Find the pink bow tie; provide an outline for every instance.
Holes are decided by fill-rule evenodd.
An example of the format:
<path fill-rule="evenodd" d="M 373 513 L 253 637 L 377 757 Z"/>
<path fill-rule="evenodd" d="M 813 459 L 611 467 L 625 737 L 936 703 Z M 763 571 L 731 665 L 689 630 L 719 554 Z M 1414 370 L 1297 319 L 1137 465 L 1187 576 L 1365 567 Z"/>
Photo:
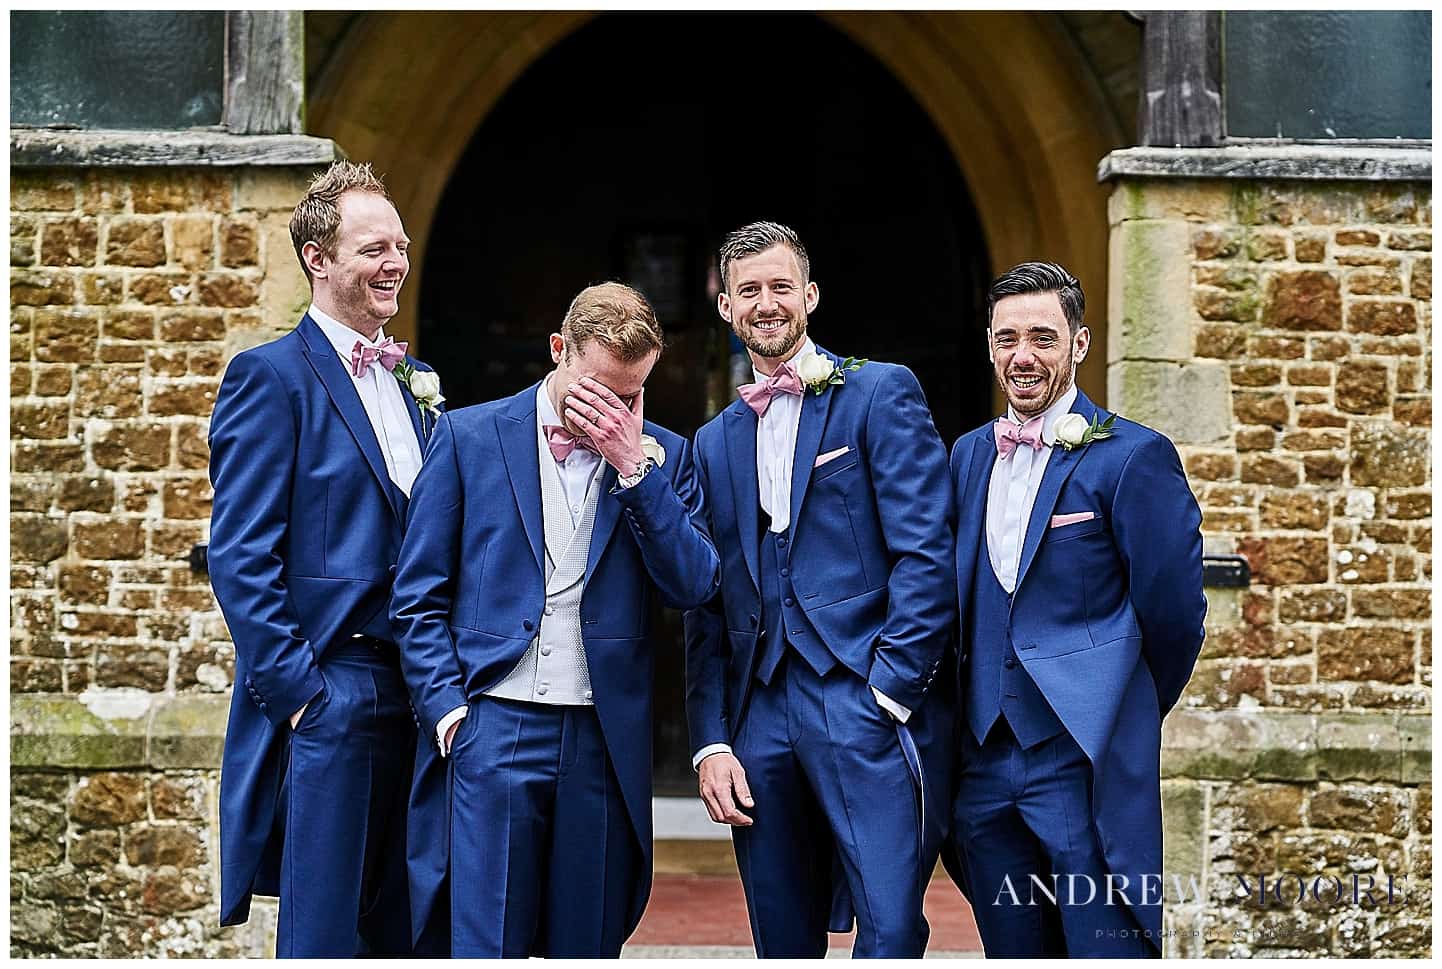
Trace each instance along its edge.
<path fill-rule="evenodd" d="M 998 454 L 1004 459 L 1010 457 L 1018 445 L 1023 444 L 1029 446 L 1035 451 L 1039 451 L 1044 443 L 1042 438 L 1043 416 L 1039 415 L 1020 425 L 1004 416 L 998 419 L 994 425 L 994 433 Z"/>
<path fill-rule="evenodd" d="M 778 394 L 788 394 L 798 396 L 802 395 L 802 385 L 799 377 L 790 362 L 782 363 L 767 380 L 740 385 L 737 389 L 740 399 L 744 402 L 756 413 L 759 419 L 765 415 L 774 397 Z"/>
<path fill-rule="evenodd" d="M 574 435 L 562 425 L 543 425 L 542 429 L 553 457 L 558 462 L 564 462 L 578 446 L 597 454 L 599 451 L 594 441 L 588 437 Z"/>
<path fill-rule="evenodd" d="M 373 346 L 366 345 L 363 341 L 357 340 L 352 350 L 351 359 L 351 372 L 356 377 L 362 376 L 370 366 L 378 362 L 388 371 L 394 370 L 395 366 L 404 359 L 408 346 L 405 342 L 396 342 L 390 337 L 386 337 L 380 344 Z"/>

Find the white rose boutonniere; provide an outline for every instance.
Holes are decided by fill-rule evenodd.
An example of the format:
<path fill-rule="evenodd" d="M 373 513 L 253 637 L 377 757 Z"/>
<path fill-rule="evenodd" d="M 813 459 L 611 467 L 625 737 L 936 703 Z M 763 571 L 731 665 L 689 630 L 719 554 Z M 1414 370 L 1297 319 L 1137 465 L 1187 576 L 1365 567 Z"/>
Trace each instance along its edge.
<path fill-rule="evenodd" d="M 1112 436 L 1112 428 L 1116 415 L 1109 416 L 1105 422 L 1099 423 L 1095 415 L 1089 423 L 1084 416 L 1074 413 L 1068 413 L 1058 420 L 1054 428 L 1056 440 L 1067 451 L 1087 445 L 1097 440 L 1102 440 Z"/>
<path fill-rule="evenodd" d="M 641 448 L 645 457 L 651 461 L 658 467 L 664 466 L 666 457 L 665 448 L 652 436 L 648 434 L 642 434 L 640 440 Z"/>
<path fill-rule="evenodd" d="M 437 417 L 439 405 L 446 400 L 440 393 L 441 388 L 439 376 L 433 371 L 421 371 L 406 362 L 402 361 L 397 363 L 392 372 L 396 379 L 409 390 L 421 411 Z"/>
<path fill-rule="evenodd" d="M 802 357 L 796 361 L 795 369 L 800 380 L 817 395 L 823 393 L 829 386 L 845 384 L 845 374 L 859 369 L 870 361 L 848 356 L 839 367 L 821 353 L 813 351 L 810 355 Z"/>

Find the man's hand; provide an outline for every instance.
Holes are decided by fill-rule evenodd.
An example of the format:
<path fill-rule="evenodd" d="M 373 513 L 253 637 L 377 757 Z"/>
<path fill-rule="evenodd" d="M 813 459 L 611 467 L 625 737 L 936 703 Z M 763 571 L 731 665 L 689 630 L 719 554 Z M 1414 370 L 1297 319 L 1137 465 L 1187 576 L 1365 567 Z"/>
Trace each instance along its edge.
<path fill-rule="evenodd" d="M 448 756 L 452 748 L 453 740 L 454 736 L 464 717 L 462 717 L 450 725 L 447 730 L 444 739 L 444 753 Z"/>
<path fill-rule="evenodd" d="M 296 728 L 306 709 L 308 708 L 309 702 L 303 704 L 301 708 L 291 715 L 289 719 L 290 724 L 293 730 Z"/>
<path fill-rule="evenodd" d="M 733 754 L 722 752 L 707 756 L 698 767 L 700 794 L 713 821 L 734 826 L 751 826 L 755 821 L 740 810 L 741 807 L 752 808 L 754 804 L 745 776 L 745 772 L 739 761 Z"/>
<path fill-rule="evenodd" d="M 640 442 L 643 424 L 643 391 L 637 393 L 630 408 L 608 388 L 587 375 L 569 385 L 565 401 L 567 417 L 594 442 L 601 456 L 623 477 L 631 476 L 638 472 L 646 459 Z"/>

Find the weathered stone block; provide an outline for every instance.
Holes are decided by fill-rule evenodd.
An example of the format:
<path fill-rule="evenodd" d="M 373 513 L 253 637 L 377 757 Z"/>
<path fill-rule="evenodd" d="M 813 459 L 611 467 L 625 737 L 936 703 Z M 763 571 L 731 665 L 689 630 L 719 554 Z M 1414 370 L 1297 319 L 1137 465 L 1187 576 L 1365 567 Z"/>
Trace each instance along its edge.
<path fill-rule="evenodd" d="M 73 275 L 62 270 L 24 270 L 12 272 L 10 279 L 12 307 L 29 306 L 68 305 L 74 302 L 75 282 Z"/>
<path fill-rule="evenodd" d="M 255 305 L 258 300 L 259 292 L 256 282 L 242 275 L 223 273 L 207 273 L 200 276 L 198 283 L 198 296 L 201 304 L 205 306 L 232 307 L 247 307 Z"/>
<path fill-rule="evenodd" d="M 185 415 L 206 417 L 210 415 L 215 402 L 216 386 L 212 381 L 178 383 L 155 383 L 150 396 L 149 411 L 154 416 L 170 416 Z"/>
<path fill-rule="evenodd" d="M 1416 259 L 1413 264 L 1410 281 L 1409 295 L 1416 299 L 1431 300 L 1431 257 Z"/>
<path fill-rule="evenodd" d="M 224 694 L 178 696 L 164 700 L 156 710 L 151 727 L 150 740 L 150 758 L 153 766 L 164 769 L 213 769 L 218 767 L 228 715 L 228 699 Z"/>
<path fill-rule="evenodd" d="M 1194 343 L 1196 357 L 1225 359 L 1241 357 L 1247 352 L 1247 336 L 1245 327 L 1223 324 L 1205 324 L 1197 327 Z"/>
<path fill-rule="evenodd" d="M 12 791 L 10 810 L 10 861 L 13 869 L 33 870 L 60 863 L 64 855 L 65 816 L 62 805 L 54 802 L 21 799 Z"/>
<path fill-rule="evenodd" d="M 12 413 L 12 472 L 19 473 L 49 471 L 61 472 L 85 470 L 85 455 L 82 447 L 78 444 L 23 441 L 16 441 L 15 427 Z"/>
<path fill-rule="evenodd" d="M 1282 438 L 1281 445 L 1284 449 L 1291 451 L 1314 451 L 1339 450 L 1347 447 L 1347 438 L 1344 432 L 1336 430 L 1308 430 L 1289 433 Z"/>
<path fill-rule="evenodd" d="M 45 309 L 37 312 L 34 321 L 34 352 L 37 360 L 60 363 L 83 362 L 93 359 L 99 334 L 99 316 L 94 310 L 75 308 L 62 309 Z"/>
<path fill-rule="evenodd" d="M 257 265 L 259 261 L 259 225 L 254 219 L 245 217 L 225 219 L 220 226 L 221 239 L 220 258 L 221 264 L 227 267 L 240 267 Z"/>
<path fill-rule="evenodd" d="M 203 839 L 193 827 L 173 824 L 162 825 L 146 824 L 129 829 L 126 833 L 124 850 L 127 861 L 133 866 L 172 865 L 182 868 L 193 868 L 203 863 L 206 853 Z"/>
<path fill-rule="evenodd" d="M 204 820 L 206 815 L 206 784 L 203 777 L 192 775 L 159 775 L 152 779 L 150 787 L 151 806 L 155 817 L 162 819 Z"/>
<path fill-rule="evenodd" d="M 1264 667 L 1258 664 L 1228 662 L 1224 663 L 1199 663 L 1195 669 L 1178 705 L 1186 709 L 1204 708 L 1209 709 L 1222 709 L 1236 707 L 1245 696 L 1259 702 L 1265 699 L 1266 687 Z"/>
<path fill-rule="evenodd" d="M 1238 552 L 1247 558 L 1256 581 L 1266 585 L 1281 586 L 1322 583 L 1328 582 L 1328 541 L 1324 538 L 1296 537 L 1274 537 L 1270 538 L 1245 538 L 1238 543 Z"/>
<path fill-rule="evenodd" d="M 176 463 L 180 468 L 195 469 L 203 469 L 209 466 L 209 451 L 205 427 L 198 424 L 183 424 L 176 428 Z"/>
<path fill-rule="evenodd" d="M 1207 287 L 1198 287 L 1193 292 L 1193 302 L 1198 315 L 1205 321 L 1225 321 L 1248 322 L 1257 319 L 1260 300 L 1254 292 L 1247 291 L 1235 292 Z"/>
<path fill-rule="evenodd" d="M 186 351 L 182 348 L 165 347 L 152 350 L 147 353 L 146 364 L 146 372 L 148 376 L 183 376 L 187 370 Z"/>
<path fill-rule="evenodd" d="M 1331 589 L 1283 589 L 1279 598 L 1279 618 L 1284 622 L 1318 622 L 1327 623 L 1344 621 L 1347 615 L 1347 597 L 1343 591 Z"/>
<path fill-rule="evenodd" d="M 1312 828 L 1373 832 L 1396 838 L 1405 838 L 1411 827 L 1409 795 L 1404 789 L 1383 787 L 1345 786 L 1324 788 L 1315 792 L 1308 801 L 1308 820 Z"/>
<path fill-rule="evenodd" d="M 1269 230 L 1254 230 L 1248 233 L 1247 245 L 1249 258 L 1255 262 L 1285 260 L 1288 255 L 1288 235 L 1285 231 Z"/>
<path fill-rule="evenodd" d="M 117 217 L 109 221 L 106 234 L 105 263 L 112 266 L 153 267 L 164 265 L 167 261 L 164 221 L 152 218 Z"/>
<path fill-rule="evenodd" d="M 1247 353 L 1255 359 L 1301 359 L 1306 355 L 1307 343 L 1302 339 L 1272 336 L 1253 336 L 1248 339 Z"/>
<path fill-rule="evenodd" d="M 1347 464 L 1339 457 L 1329 454 L 1308 454 L 1303 457 L 1306 483 L 1310 485 L 1323 485 L 1342 480 Z"/>
<path fill-rule="evenodd" d="M 94 265 L 96 257 L 98 230 L 95 220 L 90 218 L 71 217 L 62 219 L 48 220 L 41 229 L 41 264 L 51 266 L 87 266 Z"/>
<path fill-rule="evenodd" d="M 1332 713 L 1319 718 L 1317 731 L 1318 765 L 1321 776 L 1334 780 L 1400 780 L 1402 739 L 1394 714 Z"/>
<path fill-rule="evenodd" d="M 1261 778 L 1302 781 L 1315 779 L 1317 772 L 1317 747 L 1315 719 L 1312 715 L 1251 710 L 1204 711 L 1177 709 L 1163 723 L 1162 777 L 1201 779 L 1236 779 L 1251 776 Z"/>
<path fill-rule="evenodd" d="M 1228 453 L 1193 452 L 1185 456 L 1184 463 L 1188 476 L 1195 480 L 1219 481 L 1236 479 L 1238 464 L 1236 456 Z"/>
<path fill-rule="evenodd" d="M 77 371 L 78 383 L 75 400 L 75 413 L 77 417 L 121 418 L 138 416 L 143 410 L 143 398 L 139 373 L 133 369 L 114 367 L 86 367 Z"/>
<path fill-rule="evenodd" d="M 108 689 L 119 689 L 126 688 L 158 693 L 165 690 L 169 679 L 170 658 L 168 649 L 145 649 L 109 643 L 101 649 L 94 668 L 94 681 L 96 686 Z"/>
<path fill-rule="evenodd" d="M 1337 368 L 1336 387 L 1336 401 L 1339 408 L 1350 413 L 1373 414 L 1385 410 L 1389 404 L 1388 369 L 1385 364 L 1373 361 L 1356 360 L 1343 363 Z"/>
<path fill-rule="evenodd" d="M 1411 302 L 1394 300 L 1356 300 L 1350 302 L 1347 311 L 1347 329 L 1352 332 L 1389 336 L 1413 333 L 1417 331 L 1416 309 Z"/>
<path fill-rule="evenodd" d="M 1285 396 L 1277 393 L 1236 392 L 1232 393 L 1233 412 L 1238 422 L 1245 424 L 1260 424 L 1280 427 L 1289 423 L 1291 415 Z M 1279 376 L 1278 369 L 1274 367 L 1269 370 Z M 1236 371 L 1234 367 L 1233 378 L 1235 383 Z"/>
<path fill-rule="evenodd" d="M 1366 618 L 1429 620 L 1431 613 L 1431 593 L 1429 589 L 1393 589 L 1358 589 L 1353 594 L 1353 607 L 1357 616 Z"/>
<path fill-rule="evenodd" d="M 1175 364 L 1147 361 L 1124 360 L 1113 364 L 1108 369 L 1109 402 L 1116 410 L 1158 430 L 1180 445 L 1227 441 L 1231 435 L 1228 368 L 1224 364 L 1202 362 Z"/>
<path fill-rule="evenodd" d="M 1241 480 L 1245 483 L 1272 485 L 1282 487 L 1293 487 L 1301 482 L 1301 470 L 1295 461 L 1266 454 L 1247 454 L 1242 457 Z"/>
<path fill-rule="evenodd" d="M 1201 786 L 1193 782 L 1171 780 L 1161 783 L 1164 845 L 1163 870 L 1168 875 L 1200 875 L 1204 869 L 1204 849 L 1207 841 L 1204 819 L 1204 792 Z"/>
<path fill-rule="evenodd" d="M 70 816 L 77 824 L 93 827 L 111 828 L 144 819 L 146 815 L 145 782 L 143 775 L 128 773 L 97 773 L 81 776 L 71 797 Z"/>
<path fill-rule="evenodd" d="M 124 471 L 145 471 L 163 469 L 169 462 L 170 428 L 163 424 L 118 424 L 94 428 L 92 432 L 92 453 L 95 461 L 102 468 Z"/>
<path fill-rule="evenodd" d="M 1265 326 L 1297 330 L 1340 330 L 1342 326 L 1342 309 L 1339 279 L 1335 273 L 1316 270 L 1304 270 L 1296 272 L 1279 272 L 1269 278 L 1263 308 L 1262 320 Z"/>
<path fill-rule="evenodd" d="M 174 218 L 171 222 L 173 260 L 188 269 L 195 270 L 210 269 L 214 264 L 215 244 L 214 239 L 215 229 L 212 217 L 204 215 L 191 215 Z"/>
<path fill-rule="evenodd" d="M 1325 232 L 1299 232 L 1294 233 L 1293 244 L 1296 261 L 1303 263 L 1318 263 L 1323 261 L 1326 255 L 1328 237 Z"/>
<path fill-rule="evenodd" d="M 1336 244 L 1340 246 L 1351 246 L 1374 247 L 1380 245 L 1380 237 L 1378 233 L 1368 229 L 1339 229 L 1335 234 Z"/>
<path fill-rule="evenodd" d="M 164 490 L 164 513 L 167 518 L 176 519 L 204 519 L 209 517 L 213 492 L 207 479 L 198 477 L 197 479 L 173 479 L 166 482 Z"/>
<path fill-rule="evenodd" d="M 1276 446 L 1276 433 L 1271 427 L 1244 427 L 1237 430 L 1236 437 L 1236 447 L 1239 452 L 1270 450 Z"/>
<path fill-rule="evenodd" d="M 1290 366 L 1287 370 L 1287 381 L 1290 386 L 1330 386 L 1332 381 L 1333 368 L 1322 364 L 1298 364 Z"/>
<path fill-rule="evenodd" d="M 1383 424 L 1375 425 L 1358 425 L 1352 433 L 1351 483 L 1358 486 L 1400 487 L 1419 486 L 1427 483 L 1430 456 L 1427 431 Z"/>
<path fill-rule="evenodd" d="M 1232 364 L 1231 369 L 1231 381 L 1234 386 L 1247 387 L 1266 387 L 1276 385 L 1280 379 L 1281 373 L 1281 368 L 1274 364 L 1247 364 Z M 1269 423 L 1264 420 L 1251 423 Z M 1236 398 L 1234 394 L 1234 406 Z M 1284 397 L 1282 401 L 1285 406 Z"/>
<path fill-rule="evenodd" d="M 57 585 L 62 600 L 70 604 L 106 605 L 111 581 L 110 568 L 103 566 L 68 564 L 60 566 Z"/>
<path fill-rule="evenodd" d="M 74 544 L 76 554 L 83 559 L 103 560 L 139 558 L 144 552 L 144 538 L 141 520 L 112 518 L 93 522 L 76 522 L 74 528 Z"/>
<path fill-rule="evenodd" d="M 10 546 L 12 561 L 21 562 L 44 563 L 51 562 L 65 554 L 68 544 L 64 520 L 34 515 L 11 514 L 10 523 Z"/>
<path fill-rule="evenodd" d="M 1329 519 L 1329 502 L 1325 495 L 1302 492 L 1275 492 L 1264 497 L 1260 507 L 1262 525 L 1268 528 L 1318 530 L 1324 529 Z"/>
<path fill-rule="evenodd" d="M 210 891 L 206 880 L 196 872 L 178 869 L 170 865 L 149 871 L 145 876 L 142 892 L 142 910 L 153 914 L 171 916 L 201 907 L 209 901 Z"/>
<path fill-rule="evenodd" d="M 71 864 L 81 868 L 107 866 L 112 866 L 118 863 L 120 855 L 119 846 L 119 833 L 113 830 L 99 829 L 75 831 L 71 833 L 68 850 L 68 859 Z"/>
<path fill-rule="evenodd" d="M 1388 683 L 1411 683 L 1413 670 L 1413 647 L 1417 639 L 1412 630 L 1394 629 L 1378 626 L 1365 626 L 1352 629 L 1324 629 L 1317 638 L 1317 678 L 1335 681 L 1362 681 L 1366 679 Z"/>

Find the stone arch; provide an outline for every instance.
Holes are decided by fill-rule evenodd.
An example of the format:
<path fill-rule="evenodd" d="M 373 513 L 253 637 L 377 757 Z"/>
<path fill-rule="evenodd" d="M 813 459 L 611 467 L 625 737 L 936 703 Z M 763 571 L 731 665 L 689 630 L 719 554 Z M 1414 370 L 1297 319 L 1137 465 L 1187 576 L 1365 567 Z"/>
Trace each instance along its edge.
<path fill-rule="evenodd" d="M 1096 79 L 1053 16 L 1034 12 L 827 13 L 822 15 L 895 74 L 930 117 L 954 155 L 976 203 L 994 270 L 1031 257 L 1062 261 L 1078 275 L 1091 298 L 1090 320 L 1098 348 L 1106 347 L 1107 230 L 1106 191 L 1095 180 L 1097 162 L 1123 140 Z M 393 331 L 399 337 L 414 339 L 425 243 L 450 174 L 491 107 L 534 60 L 593 15 L 582 13 L 469 12 L 457 13 L 371 13 L 360 16 L 347 32 L 308 99 L 310 132 L 334 139 L 350 157 L 372 161 L 384 173 L 420 252 Z M 1104 394 L 1105 355 L 1099 349 L 1082 369 L 1081 382 L 1100 399 Z"/>

